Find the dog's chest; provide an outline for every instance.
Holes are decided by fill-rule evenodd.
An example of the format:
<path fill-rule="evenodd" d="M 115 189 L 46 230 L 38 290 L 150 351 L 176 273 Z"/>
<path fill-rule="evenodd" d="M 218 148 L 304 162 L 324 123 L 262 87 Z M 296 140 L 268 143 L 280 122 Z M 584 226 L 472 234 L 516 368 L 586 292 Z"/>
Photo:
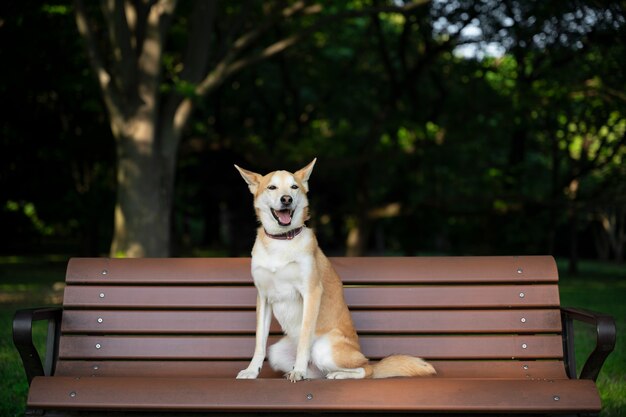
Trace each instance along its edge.
<path fill-rule="evenodd" d="M 262 297 L 268 300 L 274 315 L 285 333 L 293 337 L 298 337 L 302 321 L 303 298 L 302 294 L 306 294 L 309 286 L 307 268 L 310 263 L 306 255 L 295 257 L 282 255 L 266 256 L 260 250 L 253 254 L 252 267 L 252 273 L 256 287 Z"/>
<path fill-rule="evenodd" d="M 298 298 L 304 287 L 304 281 L 299 263 L 293 262 L 280 265 L 270 262 L 269 263 L 255 264 L 253 270 L 253 276 L 255 284 L 260 294 L 266 298 L 271 303 L 290 300 Z"/>
<path fill-rule="evenodd" d="M 300 235 L 292 240 L 275 240 L 262 237 L 262 231 L 257 238 L 252 253 L 252 273 L 256 287 L 261 297 L 265 298 L 270 305 L 273 313 L 285 333 L 291 337 L 298 338 L 302 322 L 303 300 L 310 288 L 314 263 L 312 234 L 309 229 L 304 229 Z"/>
<path fill-rule="evenodd" d="M 302 293 L 307 291 L 313 263 L 313 257 L 307 249 L 310 239 L 308 230 L 304 230 L 298 238 L 291 241 L 278 241 L 268 240 L 264 242 L 257 238 L 252 253 L 252 273 L 255 284 L 260 293 L 271 302 L 284 301 L 299 298 Z"/>

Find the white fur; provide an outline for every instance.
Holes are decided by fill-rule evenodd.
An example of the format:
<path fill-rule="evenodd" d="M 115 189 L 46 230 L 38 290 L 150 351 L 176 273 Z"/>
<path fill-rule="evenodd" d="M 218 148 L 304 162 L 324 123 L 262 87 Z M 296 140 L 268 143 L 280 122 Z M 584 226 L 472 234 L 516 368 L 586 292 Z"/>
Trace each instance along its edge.
<path fill-rule="evenodd" d="M 309 244 L 312 234 L 311 230 L 305 229 L 297 238 L 291 241 L 273 240 L 269 241 L 269 249 L 259 242 L 255 243 L 252 253 L 252 273 L 259 295 L 267 300 L 276 318 L 280 324 L 285 334 L 295 338 L 299 337 L 302 320 L 302 311 L 303 303 L 302 294 L 306 292 L 309 284 L 307 279 L 310 275 L 313 262 L 312 257 L 302 255 L 302 249 Z"/>

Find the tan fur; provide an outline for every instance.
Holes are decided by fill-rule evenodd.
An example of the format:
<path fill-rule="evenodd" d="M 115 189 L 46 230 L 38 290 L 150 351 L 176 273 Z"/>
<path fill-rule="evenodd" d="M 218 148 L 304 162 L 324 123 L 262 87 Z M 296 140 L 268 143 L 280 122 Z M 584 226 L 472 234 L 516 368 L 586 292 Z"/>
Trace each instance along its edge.
<path fill-rule="evenodd" d="M 373 364 L 361 353 L 357 334 L 344 298 L 342 282 L 319 247 L 313 232 L 305 227 L 300 234 L 291 240 L 275 240 L 267 234 L 279 234 L 301 227 L 308 218 L 308 180 L 316 160 L 294 174 L 283 171 L 275 171 L 264 176 L 236 167 L 248 185 L 254 197 L 254 205 L 257 216 L 261 223 L 252 253 L 252 274 L 258 291 L 257 308 L 257 325 L 255 351 L 249 366 L 238 374 L 238 378 L 257 378 L 266 355 L 266 346 L 272 312 L 282 326 L 285 337 L 270 348 L 270 363 L 277 369 L 285 371 L 287 378 L 294 382 L 313 376 L 324 376 L 328 378 L 383 378 L 399 376 L 424 376 L 436 374 L 434 368 L 422 359 L 401 355 L 393 355 Z M 272 215 L 271 209 L 281 210 L 281 196 L 289 196 L 293 199 L 291 222 L 288 226 L 281 225 Z"/>
<path fill-rule="evenodd" d="M 383 359 L 377 363 L 370 366 L 372 369 L 372 378 L 385 378 L 403 376 L 409 376 L 413 377 L 422 376 L 429 376 L 434 374 L 434 370 L 433 367 L 422 359 L 405 355 L 393 355 Z"/>

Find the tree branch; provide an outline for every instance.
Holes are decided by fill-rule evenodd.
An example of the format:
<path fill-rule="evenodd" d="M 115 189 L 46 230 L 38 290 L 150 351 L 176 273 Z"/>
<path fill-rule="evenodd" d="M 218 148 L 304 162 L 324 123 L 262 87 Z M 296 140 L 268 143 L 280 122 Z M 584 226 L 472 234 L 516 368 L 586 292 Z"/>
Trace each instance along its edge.
<path fill-rule="evenodd" d="M 232 45 L 230 49 L 231 53 L 235 55 L 249 47 L 253 43 L 264 33 L 272 27 L 278 22 L 283 19 L 289 18 L 307 9 L 307 1 L 298 1 L 291 6 L 284 9 L 281 12 L 273 14 L 264 24 L 260 25 L 255 29 L 248 32 L 237 39 Z M 321 11 L 321 7 L 317 7 L 313 9 L 313 13 Z"/>
<path fill-rule="evenodd" d="M 138 56 L 142 48 L 145 36 L 146 28 L 146 24 L 150 10 L 156 1 L 157 0 L 152 0 L 148 2 L 141 0 L 127 0 L 126 12 L 130 30 L 133 34 L 132 43 L 133 41 L 136 56 Z"/>
<path fill-rule="evenodd" d="M 391 61 L 387 44 L 382 29 L 379 13 L 372 13 L 372 22 L 375 34 L 378 42 L 377 43 L 378 48 L 382 61 L 392 85 L 397 85 L 397 79 L 396 72 Z M 374 5 L 378 6 L 378 0 L 374 0 Z"/>
<path fill-rule="evenodd" d="M 251 65 L 283 52 L 320 28 L 331 23 L 341 20 L 368 16 L 374 13 L 398 13 L 405 14 L 412 13 L 416 8 L 427 4 L 431 0 L 415 0 L 414 2 L 401 6 L 387 6 L 373 7 L 360 10 L 351 10 L 331 15 L 321 18 L 315 23 L 299 32 L 278 41 L 256 53 L 246 57 L 238 59 L 238 55 L 253 44 L 259 37 L 282 18 L 288 18 L 300 13 L 311 15 L 322 13 L 323 7 L 316 5 L 307 7 L 307 3 L 302 1 L 296 3 L 257 28 L 243 35 L 235 41 L 229 53 L 216 65 L 215 70 L 208 74 L 206 78 L 196 87 L 196 94 L 203 96 L 212 91 L 231 75 Z"/>
<path fill-rule="evenodd" d="M 192 83 L 196 83 L 202 80 L 206 73 L 210 53 L 210 49 L 209 45 L 214 23 L 216 11 L 216 2 L 212 0 L 195 1 L 191 23 L 190 34 L 187 45 L 187 48 L 183 62 L 183 69 L 180 75 L 181 79 Z"/>
<path fill-rule="evenodd" d="M 139 93 L 144 103 L 156 106 L 156 103 L 149 103 L 155 99 L 158 86 L 164 42 L 163 40 L 170 23 L 173 12 L 176 5 L 176 0 L 160 0 L 150 8 L 147 18 L 145 33 L 145 38 L 137 61 L 139 89 Z"/>
<path fill-rule="evenodd" d="M 103 91 L 108 91 L 110 88 L 110 75 L 106 69 L 103 61 L 96 46 L 95 38 L 90 26 L 85 8 L 82 0 L 75 0 L 76 22 L 79 33 L 85 39 L 89 61 L 97 77 Z"/>
<path fill-rule="evenodd" d="M 224 26 L 227 30 L 222 34 L 218 25 L 216 25 L 216 40 L 220 43 L 214 54 L 216 62 L 217 61 L 221 60 L 226 54 L 229 47 L 232 43 L 232 41 L 237 34 L 240 33 L 250 14 L 252 8 L 251 6 L 252 0 L 246 0 L 245 3 L 239 1 L 242 11 L 228 19 Z"/>
<path fill-rule="evenodd" d="M 618 142 L 612 147 L 611 152 L 602 162 L 598 162 L 599 152 L 594 159 L 586 163 L 579 164 L 579 169 L 575 172 L 570 171 L 569 175 L 566 176 L 561 183 L 561 188 L 565 187 L 572 181 L 580 179 L 594 170 L 600 170 L 611 163 L 621 150 L 622 148 L 626 146 L 626 132 L 624 132 Z M 570 162 L 575 163 L 570 156 Z"/>
<path fill-rule="evenodd" d="M 116 78 L 119 82 L 118 88 L 128 94 L 132 92 L 136 83 L 136 76 L 135 55 L 132 47 L 131 38 L 131 34 L 127 20 L 124 0 L 103 0 L 101 4 L 101 8 L 106 21 L 114 59 L 115 63 L 114 72 L 116 72 Z"/>
<path fill-rule="evenodd" d="M 79 33 L 84 39 L 90 64 L 97 78 L 102 91 L 105 103 L 110 115 L 113 134 L 117 137 L 120 132 L 121 122 L 124 118 L 125 112 L 120 95 L 111 81 L 111 75 L 107 69 L 101 56 L 98 50 L 94 34 L 89 23 L 89 20 L 82 0 L 75 0 L 75 17 L 77 26 Z"/>
<path fill-rule="evenodd" d="M 185 82 L 196 83 L 200 81 L 206 72 L 209 60 L 210 50 L 208 46 L 214 23 L 216 2 L 212 0 L 195 1 L 186 53 L 183 62 L 183 69 L 179 77 Z M 168 97 L 163 107 L 163 123 L 170 124 L 175 134 L 176 141 L 180 138 L 180 134 L 190 116 L 193 109 L 193 102 L 188 98 L 184 98 L 176 91 L 172 91 Z"/>

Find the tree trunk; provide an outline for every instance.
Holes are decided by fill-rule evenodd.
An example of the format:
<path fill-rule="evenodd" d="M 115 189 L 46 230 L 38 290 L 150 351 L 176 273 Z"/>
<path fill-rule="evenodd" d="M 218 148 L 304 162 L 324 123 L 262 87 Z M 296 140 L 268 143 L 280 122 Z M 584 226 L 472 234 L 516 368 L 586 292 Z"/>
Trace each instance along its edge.
<path fill-rule="evenodd" d="M 102 53 L 99 48 L 100 42 L 89 21 L 86 8 L 81 0 L 75 0 L 78 31 L 85 39 L 89 58 L 93 69 L 98 78 L 109 115 L 111 131 L 116 140 L 117 162 L 117 200 L 114 215 L 114 235 L 110 250 L 111 256 L 132 257 L 167 257 L 170 251 L 170 216 L 174 179 L 176 149 L 180 135 L 171 135 L 172 129 L 163 129 L 159 122 L 173 120 L 173 113 L 163 118 L 160 114 L 161 95 L 159 89 L 161 81 L 161 60 L 166 33 L 176 4 L 176 0 L 164 0 L 148 5 L 139 3 L 101 2 L 101 8 L 107 27 L 112 54 Z"/>
<path fill-rule="evenodd" d="M 153 146 L 148 149 L 136 140 L 129 138 L 123 138 L 117 142 L 117 201 L 114 220 L 114 236 L 111 247 L 111 256 L 134 257 L 167 257 L 170 253 L 171 210 L 175 172 L 175 152 L 163 152 L 157 147 Z"/>
<path fill-rule="evenodd" d="M 351 223 L 346 242 L 346 256 L 352 257 L 357 256 L 364 256 L 367 250 L 367 244 L 369 240 L 371 229 L 371 220 L 369 216 L 368 210 L 370 206 L 369 185 L 369 173 L 367 164 L 361 164 L 358 170 L 358 186 L 356 190 L 356 202 L 355 206 L 356 211 L 356 215 Z M 370 128 L 370 138 L 374 136 L 374 132 L 378 132 L 378 124 L 375 122 Z"/>
<path fill-rule="evenodd" d="M 593 230 L 594 244 L 595 249 L 599 259 L 606 262 L 610 259 L 610 243 L 607 235 L 602 225 L 603 224 L 594 224 Z"/>
<path fill-rule="evenodd" d="M 626 243 L 626 210 L 619 203 L 613 206 L 608 206 L 600 208 L 597 214 L 599 226 L 595 229 L 596 233 L 596 247 L 601 259 L 608 260 L 612 251 L 614 259 L 617 263 L 622 263 L 624 259 L 624 247 Z"/>
<path fill-rule="evenodd" d="M 354 220 L 354 224 L 349 231 L 346 243 L 346 256 L 350 257 L 363 256 L 366 254 L 367 245 L 370 233 L 370 221 L 365 213 L 360 213 Z"/>

